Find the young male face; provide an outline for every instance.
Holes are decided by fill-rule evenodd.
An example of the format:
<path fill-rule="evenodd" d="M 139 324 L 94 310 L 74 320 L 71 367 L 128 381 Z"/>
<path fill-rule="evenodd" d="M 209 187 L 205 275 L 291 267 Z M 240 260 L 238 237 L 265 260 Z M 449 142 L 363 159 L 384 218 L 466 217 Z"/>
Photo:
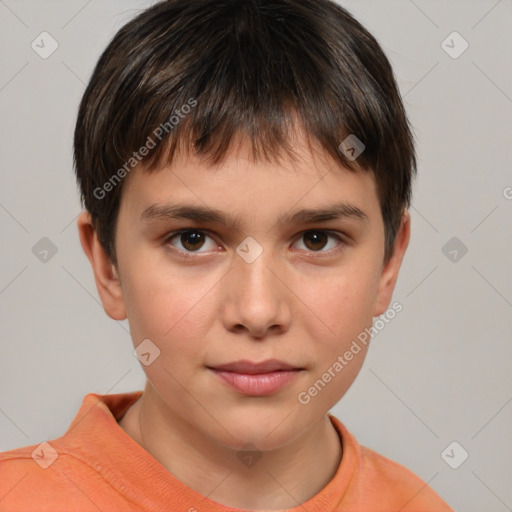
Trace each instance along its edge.
<path fill-rule="evenodd" d="M 100 296 L 108 315 L 117 320 L 128 318 L 135 348 L 148 338 L 161 352 L 148 366 L 142 365 L 152 392 L 148 396 L 164 422 L 183 425 L 219 445 L 237 449 L 250 442 L 263 451 L 282 447 L 316 425 L 352 384 L 364 360 L 367 348 L 363 348 L 307 403 L 299 398 L 348 350 L 357 336 L 388 308 L 403 255 L 409 240 L 409 214 L 396 238 L 394 257 L 383 267 L 384 229 L 373 173 L 365 172 L 351 173 L 320 154 L 312 155 L 301 138 L 294 146 L 299 158 L 295 162 L 284 156 L 279 164 L 251 160 L 246 143 L 215 168 L 192 155 L 176 157 L 172 166 L 150 173 L 137 169 L 126 178 L 116 228 L 117 273 L 105 255 L 91 229 L 87 213 L 78 220 L 82 244 L 92 264 Z M 239 386 L 228 384 L 213 367 L 243 360 L 256 363 L 277 359 L 299 370 L 286 373 L 288 380 L 275 377 L 236 377 Z M 173 219 L 150 214 L 150 208 L 179 205 L 218 210 L 228 219 L 228 225 L 216 220 Z M 343 203 L 349 214 L 318 222 L 290 218 L 301 210 L 323 210 Z M 176 230 L 194 230 L 187 235 L 170 237 Z M 340 236 L 341 241 L 318 231 L 329 230 Z M 281 383 L 275 390 L 269 386 L 269 381 Z"/>

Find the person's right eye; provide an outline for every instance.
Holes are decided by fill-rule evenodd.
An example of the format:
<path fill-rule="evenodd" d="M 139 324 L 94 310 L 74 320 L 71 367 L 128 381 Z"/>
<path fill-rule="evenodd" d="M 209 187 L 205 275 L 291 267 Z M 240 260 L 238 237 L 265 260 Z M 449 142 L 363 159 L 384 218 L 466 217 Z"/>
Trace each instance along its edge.
<path fill-rule="evenodd" d="M 209 236 L 204 231 L 196 229 L 183 229 L 172 233 L 165 239 L 165 244 L 170 246 L 177 251 L 186 254 L 208 252 L 208 250 L 204 251 L 200 251 L 206 245 L 207 238 L 211 241 L 209 250 L 217 248 L 218 244 Z M 179 248 L 180 245 L 183 248 Z"/>

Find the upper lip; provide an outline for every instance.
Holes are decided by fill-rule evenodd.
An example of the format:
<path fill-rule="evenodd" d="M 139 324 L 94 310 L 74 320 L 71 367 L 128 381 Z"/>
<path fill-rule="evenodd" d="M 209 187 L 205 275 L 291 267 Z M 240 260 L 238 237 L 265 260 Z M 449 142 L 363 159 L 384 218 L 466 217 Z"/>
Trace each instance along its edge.
<path fill-rule="evenodd" d="M 261 374 L 285 370 L 300 370 L 301 368 L 276 359 L 271 359 L 260 362 L 254 362 L 247 360 L 241 360 L 220 365 L 208 367 L 220 371 L 225 371 L 248 374 Z"/>

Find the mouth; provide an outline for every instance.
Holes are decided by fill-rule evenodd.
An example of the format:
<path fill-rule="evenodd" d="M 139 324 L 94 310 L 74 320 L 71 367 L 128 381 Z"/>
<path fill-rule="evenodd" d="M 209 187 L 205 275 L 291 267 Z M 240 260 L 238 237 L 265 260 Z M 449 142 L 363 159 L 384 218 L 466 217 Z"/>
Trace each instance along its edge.
<path fill-rule="evenodd" d="M 237 391 L 241 394 L 252 396 L 265 396 L 279 391 L 297 377 L 305 368 L 297 366 L 275 359 L 257 363 L 251 361 L 243 360 L 237 361 L 212 367 L 206 366 L 210 370 L 226 384 Z"/>

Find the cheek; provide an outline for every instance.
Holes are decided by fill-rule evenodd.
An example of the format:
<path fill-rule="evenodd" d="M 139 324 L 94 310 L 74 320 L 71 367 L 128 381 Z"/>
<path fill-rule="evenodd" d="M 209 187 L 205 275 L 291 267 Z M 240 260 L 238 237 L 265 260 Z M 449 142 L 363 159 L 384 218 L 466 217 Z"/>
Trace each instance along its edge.
<path fill-rule="evenodd" d="M 374 302 L 378 287 L 378 282 L 373 271 L 368 268 L 347 268 L 319 279 L 309 279 L 303 282 L 299 296 L 306 297 L 304 301 L 317 316 L 317 321 L 309 324 L 313 327 L 322 326 L 334 343 L 341 343 L 356 335 L 362 330 L 372 324 Z"/>
<path fill-rule="evenodd" d="M 197 319 L 202 303 L 200 294 L 184 294 L 181 287 L 184 284 L 180 281 L 174 281 L 171 287 L 162 281 L 149 289 L 145 286 L 149 281 L 142 283 L 132 283 L 130 329 L 135 348 L 145 339 L 151 340 L 160 351 L 158 357 L 148 365 L 141 364 L 141 368 L 155 389 L 165 394 L 164 400 L 176 409 L 182 407 L 182 386 L 188 387 L 189 378 L 192 370 L 203 358 L 200 343 L 204 336 L 205 325 Z"/>
<path fill-rule="evenodd" d="M 303 288 L 303 292 L 308 298 L 306 302 L 316 314 L 300 315 L 302 327 L 308 334 L 308 338 L 312 341 L 310 347 L 316 355 L 314 364 L 311 369 L 311 376 L 301 390 L 302 394 L 299 403 L 304 404 L 303 399 L 319 414 L 333 407 L 348 390 L 356 378 L 364 362 L 368 350 L 370 338 L 364 330 L 372 326 L 373 301 L 377 288 L 375 279 L 370 272 L 353 271 L 340 273 L 327 279 L 307 281 L 315 285 Z"/>
<path fill-rule="evenodd" d="M 135 345 L 146 339 L 152 340 L 161 350 L 162 361 L 175 367 L 188 356 L 194 355 L 201 350 L 201 340 L 204 340 L 210 326 L 209 322 L 214 294 L 212 288 L 214 284 L 208 279 L 195 276 L 190 272 L 183 271 L 168 273 L 162 272 L 156 266 L 137 272 L 132 272 L 129 277 L 126 296 L 128 314 L 132 338 Z"/>

